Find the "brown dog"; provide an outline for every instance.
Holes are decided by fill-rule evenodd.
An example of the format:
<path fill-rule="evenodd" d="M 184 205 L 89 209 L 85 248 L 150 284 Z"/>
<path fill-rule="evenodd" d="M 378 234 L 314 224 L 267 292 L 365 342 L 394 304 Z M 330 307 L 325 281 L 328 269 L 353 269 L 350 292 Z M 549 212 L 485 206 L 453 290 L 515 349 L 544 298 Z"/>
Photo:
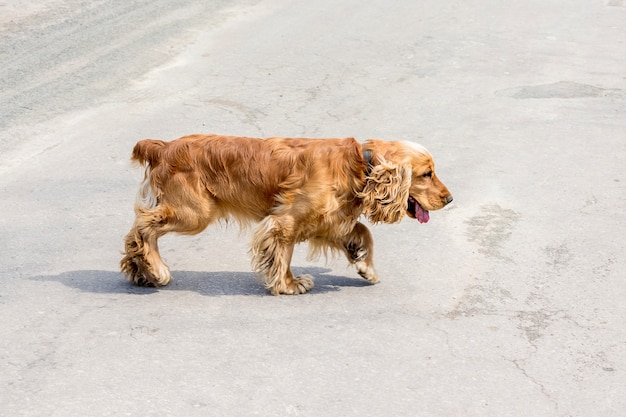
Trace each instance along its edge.
<path fill-rule="evenodd" d="M 266 287 L 275 295 L 305 293 L 314 286 L 310 275 L 294 277 L 289 266 L 295 244 L 308 240 L 313 254 L 329 250 L 343 252 L 362 277 L 373 283 L 378 281 L 373 262 L 373 242 L 371 232 L 358 220 L 362 213 L 372 222 L 394 223 L 400 221 L 405 214 L 423 223 L 429 220 L 429 210 L 439 210 L 452 201 L 452 196 L 435 174 L 433 161 L 429 152 L 421 146 L 410 142 L 369 140 L 362 144 L 353 139 L 297 139 L 277 138 L 261 139 L 212 135 L 191 135 L 169 142 L 157 140 L 142 140 L 134 147 L 131 159 L 145 165 L 145 177 L 135 205 L 136 219 L 125 240 L 125 255 L 121 262 L 121 270 L 137 285 L 164 286 L 171 280 L 170 271 L 159 256 L 157 239 L 169 232 L 196 235 L 218 219 L 233 219 L 244 225 L 250 222 L 260 222 L 253 235 L 251 252 L 254 269 L 262 275 Z"/>

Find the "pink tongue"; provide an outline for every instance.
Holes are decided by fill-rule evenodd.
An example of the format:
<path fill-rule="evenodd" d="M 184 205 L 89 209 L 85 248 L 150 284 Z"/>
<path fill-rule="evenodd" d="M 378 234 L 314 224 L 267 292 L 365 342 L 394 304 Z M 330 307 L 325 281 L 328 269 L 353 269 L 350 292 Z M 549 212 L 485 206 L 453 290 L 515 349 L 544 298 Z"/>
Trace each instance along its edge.
<path fill-rule="evenodd" d="M 415 216 L 420 223 L 427 223 L 429 220 L 429 212 L 423 208 L 416 201 L 415 208 Z"/>

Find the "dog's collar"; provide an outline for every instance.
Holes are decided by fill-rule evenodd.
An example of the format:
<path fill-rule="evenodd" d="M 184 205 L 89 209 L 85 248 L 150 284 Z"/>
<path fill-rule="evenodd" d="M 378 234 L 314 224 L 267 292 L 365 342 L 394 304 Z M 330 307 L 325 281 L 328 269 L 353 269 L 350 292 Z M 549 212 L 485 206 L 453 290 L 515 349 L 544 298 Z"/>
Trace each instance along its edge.
<path fill-rule="evenodd" d="M 370 176 L 369 175 L 373 166 L 372 161 L 373 157 L 373 153 L 371 149 L 367 149 L 363 150 L 363 158 L 366 163 L 366 176 Z"/>

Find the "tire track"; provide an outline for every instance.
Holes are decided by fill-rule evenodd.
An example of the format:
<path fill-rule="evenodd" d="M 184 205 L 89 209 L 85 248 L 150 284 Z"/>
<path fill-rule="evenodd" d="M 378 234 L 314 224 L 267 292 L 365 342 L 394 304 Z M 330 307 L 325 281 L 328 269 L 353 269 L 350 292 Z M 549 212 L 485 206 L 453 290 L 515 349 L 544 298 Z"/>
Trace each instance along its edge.
<path fill-rule="evenodd" d="M 152 0 L 138 0 L 131 2 L 120 0 L 87 2 L 82 0 L 68 0 L 11 25 L 3 25 L 0 36 L 0 131 L 16 126 L 42 122 L 62 113 L 102 103 L 112 92 L 121 90 L 153 68 L 164 64 L 180 51 L 180 47 L 191 41 L 199 29 L 218 25 L 226 18 L 221 12 L 230 6 L 235 0 L 211 2 Z M 11 146 L 9 137 L 0 137 L 0 147 Z M 243 3 L 254 4 L 259 0 L 248 0 Z"/>

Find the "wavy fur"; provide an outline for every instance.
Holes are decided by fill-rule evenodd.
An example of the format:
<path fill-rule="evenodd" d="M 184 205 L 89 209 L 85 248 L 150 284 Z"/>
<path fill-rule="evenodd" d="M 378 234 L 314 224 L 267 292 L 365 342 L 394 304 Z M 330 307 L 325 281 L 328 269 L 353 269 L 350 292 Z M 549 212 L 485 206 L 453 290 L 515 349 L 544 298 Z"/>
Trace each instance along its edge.
<path fill-rule="evenodd" d="M 372 222 L 394 223 L 401 220 L 407 212 L 409 198 L 413 198 L 429 211 L 441 208 L 451 200 L 450 193 L 433 173 L 426 182 L 422 173 L 434 171 L 431 155 L 421 148 L 402 142 L 388 142 L 372 140 L 360 145 L 355 139 L 295 139 L 277 138 L 261 139 L 212 135 L 191 135 L 169 142 L 148 139 L 138 142 L 133 150 L 131 159 L 145 166 L 145 178 L 140 188 L 135 207 L 136 219 L 125 240 L 125 252 L 120 264 L 122 271 L 137 285 L 165 286 L 170 280 L 170 272 L 159 256 L 157 240 L 166 233 L 197 234 L 215 221 L 233 219 L 243 225 L 258 222 L 251 241 L 252 266 L 263 279 L 266 287 L 274 294 L 297 294 L 306 292 L 313 287 L 313 278 L 307 275 L 295 277 L 289 268 L 294 245 L 309 240 L 312 253 L 342 252 L 364 278 L 374 283 L 378 280 L 373 263 L 373 241 L 370 231 L 358 220 L 362 213 Z M 372 150 L 371 169 L 362 156 L 365 149 Z"/>
<path fill-rule="evenodd" d="M 358 197 L 362 198 L 364 207 L 364 213 L 372 223 L 395 223 L 401 220 L 406 212 L 411 182 L 411 166 L 400 166 L 390 163 L 381 157 L 378 165 L 373 167 L 362 192 L 358 193 Z"/>

